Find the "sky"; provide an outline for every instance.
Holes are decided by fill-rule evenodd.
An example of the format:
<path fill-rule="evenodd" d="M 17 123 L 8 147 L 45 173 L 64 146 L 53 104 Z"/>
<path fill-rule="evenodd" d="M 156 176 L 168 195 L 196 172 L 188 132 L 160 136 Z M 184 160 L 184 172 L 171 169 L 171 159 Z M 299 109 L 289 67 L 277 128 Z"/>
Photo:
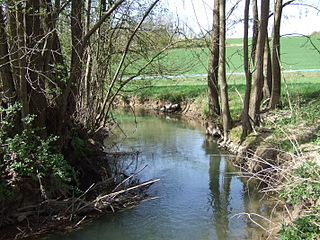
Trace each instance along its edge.
<path fill-rule="evenodd" d="M 213 0 L 163 0 L 163 4 L 173 13 L 171 18 L 179 18 L 179 25 L 184 27 L 189 30 L 189 34 L 200 35 L 210 30 L 212 25 L 212 12 Z M 316 31 L 320 31 L 320 11 L 313 8 L 300 5 L 296 5 L 300 3 L 308 4 L 320 9 L 320 0 L 296 0 L 296 4 L 290 5 L 286 6 L 283 11 L 283 16 L 281 30 L 281 35 L 292 34 L 301 34 L 308 35 Z M 227 37 L 242 37 L 243 33 L 243 27 L 242 23 L 234 24 L 243 18 L 243 10 L 244 0 L 242 0 L 229 19 L 227 26 Z M 240 0 L 227 0 L 227 13 L 235 3 Z M 271 0 L 272 6 L 274 1 Z M 271 9 L 273 12 L 273 5 Z"/>

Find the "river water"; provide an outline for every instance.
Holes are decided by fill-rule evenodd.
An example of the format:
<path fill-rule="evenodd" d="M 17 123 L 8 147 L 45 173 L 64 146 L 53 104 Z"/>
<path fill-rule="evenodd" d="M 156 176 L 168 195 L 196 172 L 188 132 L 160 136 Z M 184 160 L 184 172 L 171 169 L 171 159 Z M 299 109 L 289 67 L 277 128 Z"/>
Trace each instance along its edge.
<path fill-rule="evenodd" d="M 117 146 L 120 150 L 135 151 L 140 151 L 139 158 L 135 165 L 139 169 L 148 163 L 148 167 L 139 174 L 140 179 L 145 180 L 160 178 L 161 180 L 150 187 L 148 193 L 153 196 L 158 196 L 160 199 L 144 202 L 132 209 L 99 218 L 92 223 L 79 230 L 66 235 L 53 236 L 49 240 L 157 240 L 161 239 L 170 240 L 216 240 L 235 239 L 239 240 L 252 239 L 260 239 L 264 231 L 250 220 L 244 213 L 255 213 L 267 217 L 269 213 L 266 199 L 261 201 L 262 195 L 258 193 L 255 186 L 251 184 L 249 188 L 247 183 L 235 173 L 237 171 L 225 157 L 219 154 L 219 150 L 214 142 L 206 140 L 205 134 L 202 127 L 169 118 L 158 118 L 145 114 L 141 114 L 135 117 L 131 115 L 121 114 L 115 114 L 117 119 L 126 136 Z M 258 223 L 260 218 L 252 216 Z"/>

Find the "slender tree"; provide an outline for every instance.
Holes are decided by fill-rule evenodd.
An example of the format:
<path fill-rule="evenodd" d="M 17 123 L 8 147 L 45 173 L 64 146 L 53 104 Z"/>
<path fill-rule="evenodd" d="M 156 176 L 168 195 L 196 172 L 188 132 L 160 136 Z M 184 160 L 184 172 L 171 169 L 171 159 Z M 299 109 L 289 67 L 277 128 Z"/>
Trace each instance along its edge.
<path fill-rule="evenodd" d="M 16 96 L 14 84 L 13 74 L 11 70 L 10 63 L 8 46 L 7 35 L 5 29 L 5 18 L 3 9 L 1 5 L 0 6 L 0 79 L 2 84 L 3 91 L 2 96 L 2 100 L 8 103 L 13 103 L 15 100 L 15 96 Z"/>
<path fill-rule="evenodd" d="M 223 126 L 225 141 L 228 137 L 228 132 L 232 126 L 232 120 L 230 112 L 228 94 L 228 88 L 226 78 L 226 29 L 225 6 L 225 0 L 220 0 L 219 12 L 220 20 L 220 27 L 219 50 L 219 82 L 220 86 L 221 104 L 221 114 Z"/>
<path fill-rule="evenodd" d="M 249 14 L 250 0 L 246 0 L 245 2 L 244 15 L 244 35 L 243 39 L 244 55 L 244 69 L 246 80 L 246 89 L 245 93 L 243 110 L 242 115 L 242 134 L 241 139 L 243 140 L 252 130 L 249 113 L 249 106 L 250 102 L 251 88 L 252 76 L 250 70 L 249 49 L 248 33 L 249 27 Z"/>
<path fill-rule="evenodd" d="M 258 38 L 259 28 L 259 20 L 258 7 L 257 0 L 253 0 L 252 3 L 253 20 L 253 24 L 252 31 L 253 32 L 251 44 L 251 55 L 252 63 L 255 64 L 256 47 Z"/>
<path fill-rule="evenodd" d="M 267 36 L 267 31 L 269 12 L 269 6 L 270 0 L 261 0 L 261 13 L 259 27 L 259 31 L 257 44 L 255 56 L 255 72 L 253 82 L 253 92 L 252 92 L 250 108 L 249 113 L 255 124 L 258 124 L 259 122 L 260 106 L 262 98 L 262 91 L 264 79 L 263 70 L 263 66 L 264 54 L 265 44 Z"/>
<path fill-rule="evenodd" d="M 220 25 L 219 14 L 219 0 L 214 0 L 213 19 L 213 23 L 211 41 L 210 56 L 208 70 L 208 87 L 209 115 L 212 116 L 219 116 L 220 114 L 219 94 L 218 85 L 218 77 L 219 49 L 219 42 L 220 30 L 219 23 Z"/>
<path fill-rule="evenodd" d="M 271 95 L 272 81 L 272 70 L 271 55 L 270 51 L 269 40 L 267 36 L 265 43 L 264 56 L 264 68 L 263 72 L 264 74 L 263 93 L 263 97 L 267 99 L 269 99 Z"/>
<path fill-rule="evenodd" d="M 272 80 L 272 88 L 270 106 L 271 108 L 275 108 L 279 102 L 281 93 L 281 77 L 280 56 L 280 28 L 282 12 L 282 5 L 283 1 L 281 0 L 277 0 L 275 4 L 274 13 L 274 23 L 272 41 L 272 69 L 273 73 Z"/>

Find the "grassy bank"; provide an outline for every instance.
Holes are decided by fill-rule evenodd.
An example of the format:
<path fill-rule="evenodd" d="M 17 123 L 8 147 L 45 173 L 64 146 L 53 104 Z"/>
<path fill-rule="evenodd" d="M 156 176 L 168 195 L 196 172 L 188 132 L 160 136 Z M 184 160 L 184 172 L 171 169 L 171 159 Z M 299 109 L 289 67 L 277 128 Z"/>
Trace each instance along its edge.
<path fill-rule="evenodd" d="M 283 109 L 289 109 L 294 110 L 298 108 L 303 111 L 301 117 L 311 123 L 317 119 L 320 114 L 319 111 L 313 111 L 312 109 L 320 105 L 320 101 L 317 97 L 320 93 L 320 72 L 307 72 L 305 73 L 288 73 L 283 75 L 284 81 L 282 88 L 282 103 Z M 140 88 L 140 84 L 136 85 L 132 85 L 127 88 L 131 90 L 136 89 L 128 94 L 134 96 L 142 100 L 147 99 L 152 99 L 167 100 L 173 102 L 179 102 L 187 100 L 206 99 L 207 97 L 207 81 L 205 77 L 189 77 L 191 78 L 167 79 L 157 79 L 149 80 L 148 84 L 153 87 L 146 87 Z M 236 118 L 240 113 L 242 109 L 242 100 L 244 96 L 245 86 L 245 81 L 244 76 L 235 75 L 228 77 L 229 92 L 230 104 L 233 117 Z M 204 105 L 204 112 L 206 108 Z"/>

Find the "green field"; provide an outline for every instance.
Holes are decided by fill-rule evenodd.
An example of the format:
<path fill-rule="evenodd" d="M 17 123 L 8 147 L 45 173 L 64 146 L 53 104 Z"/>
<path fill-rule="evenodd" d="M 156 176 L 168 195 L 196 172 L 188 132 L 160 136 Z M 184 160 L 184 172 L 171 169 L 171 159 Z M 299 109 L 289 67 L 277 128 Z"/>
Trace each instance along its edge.
<path fill-rule="evenodd" d="M 282 68 L 283 70 L 312 69 L 320 68 L 320 56 L 308 38 L 300 36 L 296 36 L 294 37 L 282 37 L 281 42 L 281 52 Z M 207 72 L 207 68 L 209 56 L 209 52 L 208 48 L 195 48 L 189 49 L 177 48 L 169 51 L 166 56 L 162 60 L 162 62 L 168 75 L 176 73 L 187 74 L 202 74 Z M 227 42 L 227 72 L 243 72 L 243 54 L 242 39 L 229 39 Z M 317 48 L 320 49 L 320 35 L 316 35 L 310 38 Z"/>
<path fill-rule="evenodd" d="M 206 77 L 179 77 L 177 78 L 145 79 L 137 80 L 126 88 L 131 90 L 140 89 L 130 93 L 130 95 L 134 95 L 142 99 L 149 98 L 167 100 L 177 102 L 193 99 L 207 99 L 207 81 Z M 283 106 L 287 106 L 289 96 L 294 105 L 307 104 L 312 98 L 320 96 L 320 72 L 302 72 L 298 73 L 283 73 L 282 96 Z M 305 69 L 320 69 L 320 54 L 316 51 L 307 38 L 303 37 L 283 37 L 281 42 L 282 46 L 281 54 L 282 58 L 282 67 L 284 70 Z M 180 48 L 171 50 L 167 53 L 166 57 L 162 59 L 164 65 L 166 65 L 169 70 L 162 75 L 183 74 L 201 74 L 206 73 L 208 61 L 208 50 L 203 48 L 185 49 Z M 232 114 L 235 117 L 239 115 L 241 111 L 242 100 L 245 88 L 245 80 L 243 75 L 228 75 L 229 95 Z M 228 46 L 227 50 L 228 56 L 228 72 L 243 72 L 242 67 L 242 52 L 241 39 L 228 40 Z M 320 35 L 312 36 L 312 40 L 320 50 Z M 320 106 L 320 100 L 316 103 Z"/>

